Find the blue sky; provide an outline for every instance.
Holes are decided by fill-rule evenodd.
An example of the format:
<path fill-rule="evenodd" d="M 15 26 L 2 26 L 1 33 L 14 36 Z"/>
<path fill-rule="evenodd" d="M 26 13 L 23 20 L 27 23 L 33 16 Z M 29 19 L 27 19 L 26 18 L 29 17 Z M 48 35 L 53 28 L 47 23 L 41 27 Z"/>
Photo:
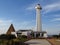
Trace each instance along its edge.
<path fill-rule="evenodd" d="M 16 31 L 20 29 L 35 29 L 36 27 L 36 22 L 35 21 L 36 17 L 35 8 L 34 7 L 39 3 L 40 4 L 42 8 L 41 12 L 42 18 L 42 29 L 43 31 L 47 31 L 48 34 L 59 34 L 60 30 L 60 0 L 0 0 L 0 33 L 6 33 L 6 32 L 8 29 L 11 23 L 13 24 L 16 30 Z"/>

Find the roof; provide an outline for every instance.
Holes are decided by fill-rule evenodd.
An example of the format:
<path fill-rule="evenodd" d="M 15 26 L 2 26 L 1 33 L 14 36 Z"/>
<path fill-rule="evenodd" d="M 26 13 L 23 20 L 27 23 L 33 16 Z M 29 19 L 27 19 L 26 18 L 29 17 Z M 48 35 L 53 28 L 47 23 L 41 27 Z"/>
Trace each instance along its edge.
<path fill-rule="evenodd" d="M 11 32 L 15 32 L 15 30 L 13 26 L 13 24 L 11 24 L 6 34 L 11 34 Z"/>
<path fill-rule="evenodd" d="M 45 31 L 40 31 L 42 32 L 36 31 L 33 32 L 36 33 L 48 33 Z"/>
<path fill-rule="evenodd" d="M 22 30 L 18 30 L 17 32 L 21 32 L 19 31 L 23 32 L 28 31 L 33 31 L 30 29 L 26 29 L 24 30 L 23 28 Z"/>

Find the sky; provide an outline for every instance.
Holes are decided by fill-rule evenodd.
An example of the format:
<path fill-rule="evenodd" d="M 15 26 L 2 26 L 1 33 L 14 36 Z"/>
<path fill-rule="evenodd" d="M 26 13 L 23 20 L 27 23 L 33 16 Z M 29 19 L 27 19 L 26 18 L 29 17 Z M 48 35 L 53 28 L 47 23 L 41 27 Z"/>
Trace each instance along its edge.
<path fill-rule="evenodd" d="M 59 34 L 60 32 L 60 0 L 0 0 L 0 34 L 5 33 L 6 33 L 6 32 L 10 26 L 12 24 L 13 24 L 16 31 L 20 29 L 31 29 L 35 30 L 36 26 L 36 13 L 35 6 L 39 3 L 40 4 L 42 8 L 41 12 L 42 22 L 42 29 L 43 31 L 47 31 L 48 34 Z"/>

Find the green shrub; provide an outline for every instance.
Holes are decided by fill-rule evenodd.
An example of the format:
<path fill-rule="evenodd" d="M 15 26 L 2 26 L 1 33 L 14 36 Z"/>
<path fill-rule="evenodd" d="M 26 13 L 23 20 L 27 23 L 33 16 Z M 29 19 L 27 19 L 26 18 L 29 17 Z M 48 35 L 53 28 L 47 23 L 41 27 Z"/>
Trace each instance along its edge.
<path fill-rule="evenodd" d="M 0 39 L 4 39 L 8 40 L 16 38 L 15 35 L 10 35 L 2 34 L 1 36 L 0 34 Z"/>
<path fill-rule="evenodd" d="M 20 36 L 23 38 L 27 38 L 28 37 L 24 35 Z"/>

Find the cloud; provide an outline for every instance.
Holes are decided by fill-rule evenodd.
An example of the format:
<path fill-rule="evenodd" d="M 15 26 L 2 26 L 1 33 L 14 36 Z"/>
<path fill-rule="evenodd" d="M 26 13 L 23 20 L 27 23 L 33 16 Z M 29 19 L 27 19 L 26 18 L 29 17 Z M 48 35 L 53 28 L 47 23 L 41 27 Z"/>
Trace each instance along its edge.
<path fill-rule="evenodd" d="M 0 23 L 11 23 L 13 21 L 11 20 L 0 20 Z"/>
<path fill-rule="evenodd" d="M 60 24 L 56 24 L 57 27 L 60 27 Z"/>
<path fill-rule="evenodd" d="M 18 22 L 14 22 L 11 20 L 0 20 L 0 34 L 6 33 L 6 32 L 8 29 L 11 23 L 13 23 L 14 26 L 16 31 L 20 29 L 33 29 L 31 28 L 35 27 L 35 20 L 27 21 Z"/>
<path fill-rule="evenodd" d="M 13 22 L 11 21 L 13 20 L 0 20 L 0 25 L 6 25 Z"/>
<path fill-rule="evenodd" d="M 51 22 L 54 21 L 60 21 L 60 18 L 55 18 L 51 20 Z"/>
<path fill-rule="evenodd" d="M 35 9 L 35 7 L 37 3 L 36 1 L 35 3 L 31 4 L 28 6 L 27 6 L 26 10 L 30 10 L 30 11 Z"/>
<path fill-rule="evenodd" d="M 55 17 L 60 17 L 60 15 L 58 14 L 56 15 L 53 16 Z"/>
<path fill-rule="evenodd" d="M 58 3 L 46 4 L 48 5 L 42 5 L 42 10 L 43 12 L 41 13 L 45 14 L 51 12 L 57 11 L 60 10 L 60 2 L 56 2 Z M 26 10 L 29 10 L 30 11 L 35 9 L 35 7 L 38 3 L 39 2 L 34 2 L 36 3 L 31 4 L 28 6 L 27 6 Z"/>
<path fill-rule="evenodd" d="M 17 23 L 14 24 L 16 29 L 16 30 L 23 29 L 33 29 L 31 28 L 35 27 L 35 20 L 30 20 L 32 21 L 24 21 Z"/>
<path fill-rule="evenodd" d="M 52 3 L 54 4 L 49 4 L 43 7 L 43 12 L 44 10 L 43 14 L 54 11 L 60 10 L 60 3 Z"/>
<path fill-rule="evenodd" d="M 7 30 L 12 22 L 12 20 L 1 20 L 0 18 L 0 34 L 5 33 L 6 33 Z"/>
<path fill-rule="evenodd" d="M 34 9 L 34 6 L 26 8 L 27 10 L 31 10 Z"/>

